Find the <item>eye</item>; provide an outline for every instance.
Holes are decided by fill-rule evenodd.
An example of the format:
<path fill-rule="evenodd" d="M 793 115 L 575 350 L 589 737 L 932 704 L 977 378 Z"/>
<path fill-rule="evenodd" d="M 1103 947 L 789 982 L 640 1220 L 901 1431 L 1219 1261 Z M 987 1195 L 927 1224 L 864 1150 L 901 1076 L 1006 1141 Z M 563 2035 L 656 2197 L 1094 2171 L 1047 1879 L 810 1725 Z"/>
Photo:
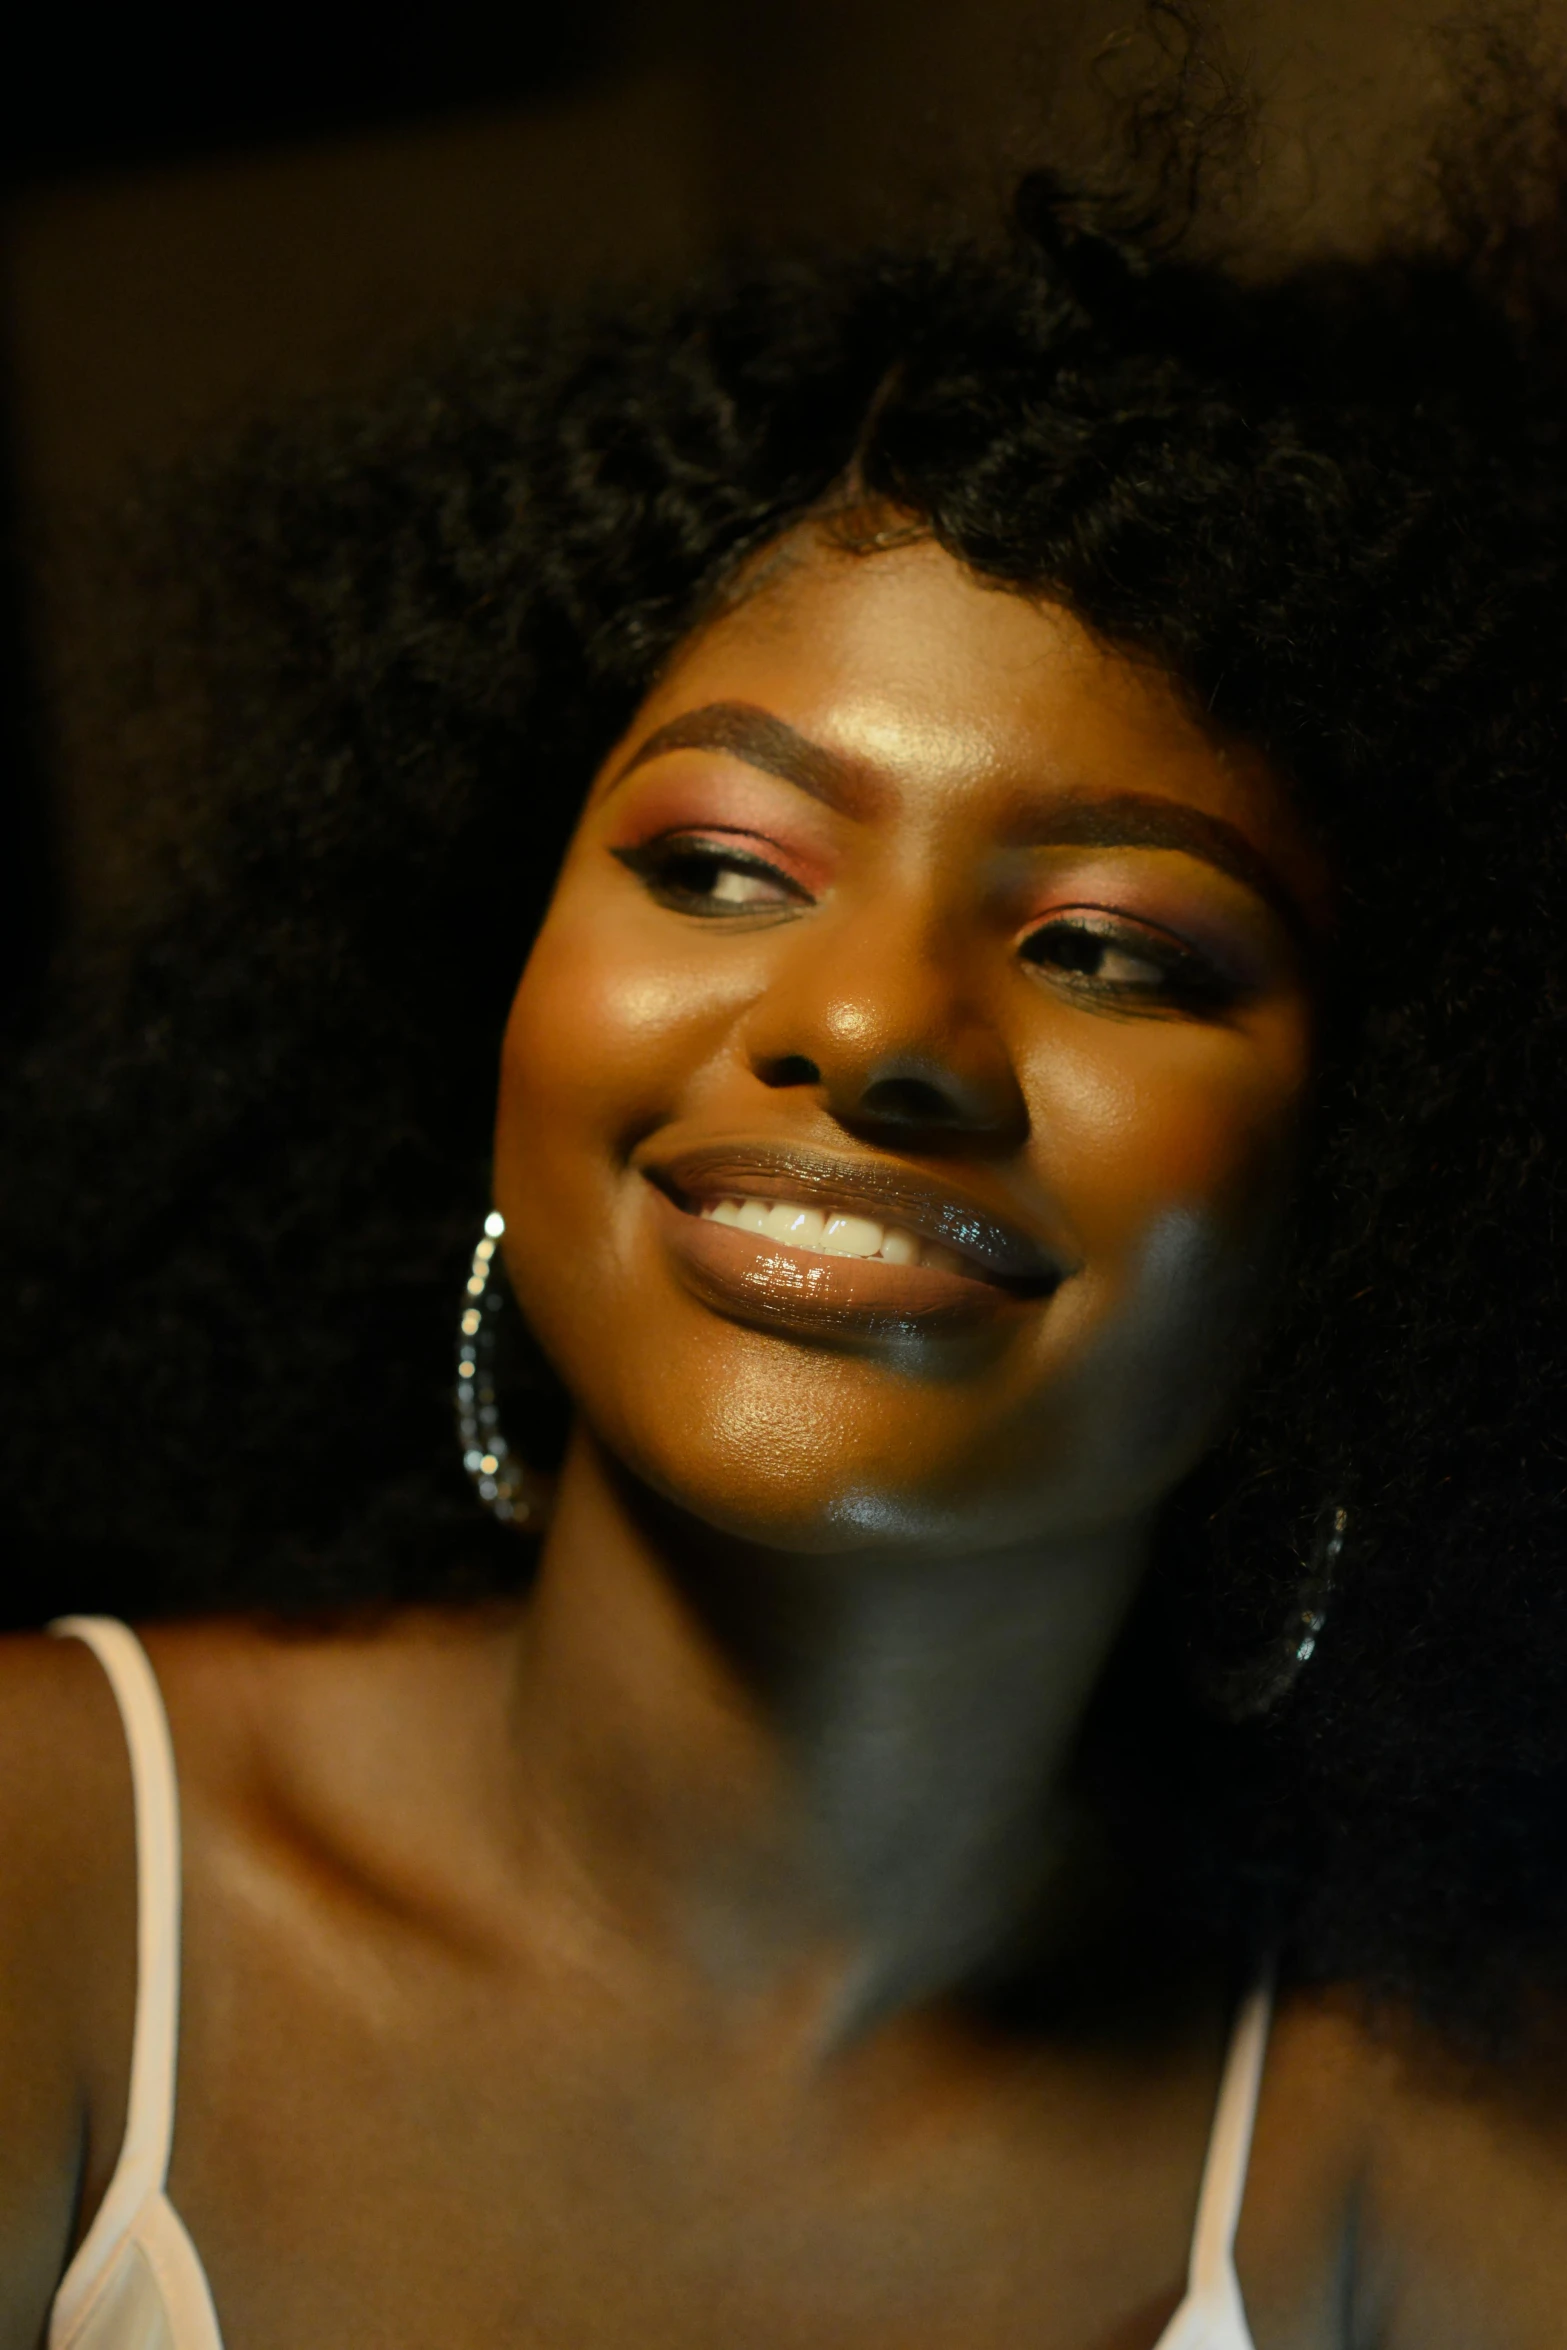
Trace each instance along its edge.
<path fill-rule="evenodd" d="M 760 857 L 731 844 L 678 835 L 667 836 L 637 848 L 621 848 L 611 853 L 640 879 L 656 901 L 682 912 L 719 917 L 778 911 L 809 902 L 807 895 L 792 879 Z"/>
<path fill-rule="evenodd" d="M 1072 985 L 1117 1000 L 1213 1011 L 1234 999 L 1237 986 L 1209 960 L 1174 937 L 1094 909 L 1072 909 L 1059 914 L 1026 937 L 1019 950 L 1025 963 L 1060 976 Z"/>

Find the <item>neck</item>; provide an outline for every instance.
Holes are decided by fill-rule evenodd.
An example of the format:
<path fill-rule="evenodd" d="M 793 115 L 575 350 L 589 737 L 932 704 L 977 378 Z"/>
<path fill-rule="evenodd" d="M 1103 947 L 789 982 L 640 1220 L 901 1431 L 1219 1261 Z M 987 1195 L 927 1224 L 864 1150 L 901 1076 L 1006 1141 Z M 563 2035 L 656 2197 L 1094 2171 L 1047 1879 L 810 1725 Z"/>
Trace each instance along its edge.
<path fill-rule="evenodd" d="M 1144 1529 L 960 1555 L 910 1550 L 839 1555 L 786 1554 L 719 1538 L 653 1502 L 582 1436 L 571 1451 L 528 1625 L 516 1718 L 530 1811 L 598 1914 L 619 1916 L 640 1949 L 673 1947 L 714 1987 L 743 1999 L 809 1981 L 820 2034 L 833 2041 L 996 1966 L 1028 1925 L 1048 1933 L 1063 1778 L 1082 1719 L 1145 1562 Z"/>

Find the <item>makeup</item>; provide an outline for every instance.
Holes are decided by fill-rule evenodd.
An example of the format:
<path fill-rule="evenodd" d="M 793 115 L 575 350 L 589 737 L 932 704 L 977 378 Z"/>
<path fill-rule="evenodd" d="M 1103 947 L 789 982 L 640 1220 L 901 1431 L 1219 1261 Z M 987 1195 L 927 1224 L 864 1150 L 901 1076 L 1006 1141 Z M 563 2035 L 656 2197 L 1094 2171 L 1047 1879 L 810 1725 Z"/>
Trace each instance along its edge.
<path fill-rule="evenodd" d="M 1068 1270 L 1062 1255 L 960 1191 L 893 1161 L 725 1141 L 679 1154 L 643 1168 L 661 1204 L 659 1234 L 688 1289 L 719 1313 L 808 1339 L 942 1338 L 1037 1308 L 1052 1296 Z"/>

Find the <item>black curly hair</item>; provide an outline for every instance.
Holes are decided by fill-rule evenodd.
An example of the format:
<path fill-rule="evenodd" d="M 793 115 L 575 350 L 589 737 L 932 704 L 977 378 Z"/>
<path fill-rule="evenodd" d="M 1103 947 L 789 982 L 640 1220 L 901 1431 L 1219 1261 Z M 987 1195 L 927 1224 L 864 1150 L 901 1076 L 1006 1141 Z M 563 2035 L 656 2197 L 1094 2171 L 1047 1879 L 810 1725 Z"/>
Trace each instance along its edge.
<path fill-rule="evenodd" d="M 1163 1553 L 1122 1669 L 1121 1749 L 1159 1767 L 1106 1772 L 1163 1891 L 1233 1930 L 1281 1933 L 1303 1973 L 1359 1977 L 1470 2027 L 1492 2027 L 1528 1984 L 1567 1984 L 1567 1485 L 1558 1085 L 1567 871 L 1563 760 L 1567 114 L 1534 108 L 1526 172 L 1514 124 L 1448 174 L 1446 206 L 1371 258 L 1242 268 L 1034 174 L 1004 235 L 723 273 L 682 292 L 490 323 L 373 399 L 258 426 L 183 469 L 134 520 L 128 591 L 148 653 L 119 702 L 121 757 L 165 805 L 179 853 L 129 949 L 83 959 L 9 1080 L 0 1488 L 10 1523 L 9 1621 L 90 1605 L 137 1613 L 453 1598 L 517 1584 L 529 1554 L 472 1501 L 452 1441 L 454 1300 L 484 1206 L 494 1067 L 504 1013 L 585 782 L 659 670 L 747 556 L 854 488 L 1003 588 L 1061 599 L 1105 640 L 1163 664 L 1204 723 L 1259 744 L 1326 842 L 1343 884 L 1323 1057 L 1290 1269 L 1235 1426 L 1172 1506 Z M 1200 1692 L 1267 1669 L 1339 1523 L 1344 1539 L 1317 1656 L 1260 1721 L 1218 1721 Z"/>

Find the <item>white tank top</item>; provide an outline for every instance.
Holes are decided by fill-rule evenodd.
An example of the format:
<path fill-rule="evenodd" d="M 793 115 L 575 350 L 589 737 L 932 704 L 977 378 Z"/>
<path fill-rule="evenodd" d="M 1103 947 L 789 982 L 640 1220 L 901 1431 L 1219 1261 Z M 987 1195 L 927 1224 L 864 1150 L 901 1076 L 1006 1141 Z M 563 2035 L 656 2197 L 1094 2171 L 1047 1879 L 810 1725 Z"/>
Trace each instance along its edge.
<path fill-rule="evenodd" d="M 47 2350 L 223 2350 L 218 2317 L 199 2254 L 166 2194 L 174 2122 L 179 1998 L 181 1869 L 177 1777 L 166 1713 L 148 1656 L 130 1629 L 111 1618 L 68 1617 L 50 1627 L 57 1635 L 81 1638 L 100 1659 L 119 1705 L 129 1750 L 134 1798 L 138 1897 L 138 1978 L 126 2131 L 119 2161 L 100 2208 L 57 2290 L 47 2335 Z M 1271 1995 L 1265 1986 L 1245 2000 L 1234 2027 L 1204 2168 L 1185 2296 L 1155 2350 L 1254 2350 L 1232 2258 L 1270 2022 Z"/>

